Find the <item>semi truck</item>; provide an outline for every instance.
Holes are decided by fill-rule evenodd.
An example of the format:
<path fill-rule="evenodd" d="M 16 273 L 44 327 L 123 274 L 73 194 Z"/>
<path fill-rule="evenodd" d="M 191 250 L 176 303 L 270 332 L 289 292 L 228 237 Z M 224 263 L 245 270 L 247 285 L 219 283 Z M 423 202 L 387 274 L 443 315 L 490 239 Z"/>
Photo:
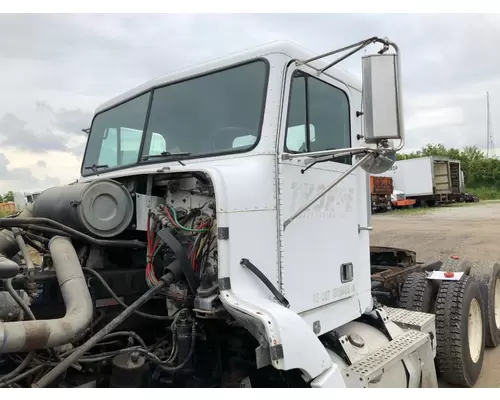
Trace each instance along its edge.
<path fill-rule="evenodd" d="M 427 157 L 423 157 L 396 161 L 390 170 L 384 173 L 384 176 L 389 176 L 393 178 L 395 187 L 405 193 L 407 198 L 416 200 L 417 206 L 432 206 L 440 204 L 448 204 L 454 201 L 454 197 L 458 196 L 463 192 L 462 181 L 460 175 L 461 168 L 459 160 L 452 160 L 446 157 L 432 156 Z"/>
<path fill-rule="evenodd" d="M 370 188 L 372 209 L 372 213 L 383 212 L 394 209 L 409 208 L 414 206 L 416 202 L 414 199 L 407 199 L 405 193 L 394 188 L 392 177 L 374 175 L 370 175 Z"/>
<path fill-rule="evenodd" d="M 491 322 L 498 269 L 496 263 L 479 270 L 449 273 L 446 263 L 423 266 L 409 250 L 370 247 L 371 215 L 370 174 L 385 172 L 394 162 L 394 155 L 405 145 L 399 48 L 386 38 L 374 37 L 318 56 L 290 42 L 275 42 L 152 80 L 99 106 L 92 120 L 78 182 L 45 190 L 16 217 L 0 219 L 0 278 L 2 282 L 0 337 L 0 387 L 305 387 L 309 388 L 376 387 L 438 387 L 436 369 L 446 381 L 472 387 L 481 371 L 485 342 L 498 334 Z M 370 45 L 379 51 L 362 57 L 362 82 L 335 65 Z M 138 130 L 135 147 L 128 143 L 126 157 L 120 152 L 121 134 Z M 32 243 L 43 256 L 42 266 L 34 267 L 25 246 Z M 347 52 L 332 61 L 325 58 Z"/>
<path fill-rule="evenodd" d="M 391 177 L 385 177 L 374 175 L 370 175 L 370 190 L 371 196 L 372 212 L 384 212 L 391 209 L 392 205 L 391 200 L 391 196 L 394 190 L 393 181 Z"/>

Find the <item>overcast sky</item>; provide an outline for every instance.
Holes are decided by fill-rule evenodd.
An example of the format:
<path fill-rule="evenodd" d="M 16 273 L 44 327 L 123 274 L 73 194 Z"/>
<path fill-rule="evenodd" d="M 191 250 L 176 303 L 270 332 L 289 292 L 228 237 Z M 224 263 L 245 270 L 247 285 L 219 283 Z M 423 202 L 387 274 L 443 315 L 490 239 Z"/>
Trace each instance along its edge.
<path fill-rule="evenodd" d="M 430 142 L 459 147 L 466 145 L 486 146 L 486 90 L 490 92 L 493 130 L 500 130 L 500 117 L 495 111 L 500 104 L 500 57 L 492 43 L 500 36 L 500 15 L 424 15 L 338 14 L 143 15 L 8 15 L 0 15 L 0 89 L 0 191 L 41 189 L 75 180 L 78 176 L 86 136 L 80 129 L 89 127 L 94 109 L 101 103 L 148 80 L 181 68 L 274 40 L 288 39 L 317 52 L 324 52 L 372 36 L 387 36 L 401 47 L 407 150 L 416 149 Z M 360 58 L 356 56 L 341 65 L 345 68 L 359 73 Z M 500 148 L 500 136 L 495 143 Z"/>

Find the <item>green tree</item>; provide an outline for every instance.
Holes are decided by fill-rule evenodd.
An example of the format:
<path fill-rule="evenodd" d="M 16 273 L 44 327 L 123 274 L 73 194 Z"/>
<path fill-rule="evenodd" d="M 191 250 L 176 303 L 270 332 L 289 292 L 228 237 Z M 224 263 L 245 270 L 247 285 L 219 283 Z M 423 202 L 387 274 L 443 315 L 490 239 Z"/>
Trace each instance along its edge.
<path fill-rule="evenodd" d="M 9 202 L 14 201 L 14 195 L 12 191 L 9 191 L 3 195 L 3 202 Z"/>
<path fill-rule="evenodd" d="M 500 160 L 496 157 L 487 158 L 484 152 L 480 150 L 477 146 L 467 146 L 461 149 L 451 148 L 447 148 L 441 144 L 428 144 L 420 150 L 414 152 L 398 155 L 398 159 L 408 159 L 429 156 L 441 156 L 448 157 L 455 160 L 460 160 L 462 169 L 464 172 L 465 182 L 468 188 L 475 189 L 487 189 L 491 191 L 499 191 L 500 197 Z"/>

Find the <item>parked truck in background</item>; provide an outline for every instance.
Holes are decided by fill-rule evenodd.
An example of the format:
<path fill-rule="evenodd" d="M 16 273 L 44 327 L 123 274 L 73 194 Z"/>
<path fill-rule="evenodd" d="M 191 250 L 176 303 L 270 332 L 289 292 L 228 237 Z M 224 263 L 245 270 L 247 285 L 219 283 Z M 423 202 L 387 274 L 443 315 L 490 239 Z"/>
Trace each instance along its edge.
<path fill-rule="evenodd" d="M 392 177 L 376 175 L 370 175 L 370 188 L 372 213 L 383 212 L 394 209 L 413 207 L 416 202 L 414 199 L 407 199 L 405 193 L 397 189 L 394 185 Z"/>
<path fill-rule="evenodd" d="M 381 175 L 393 177 L 394 187 L 405 193 L 407 199 L 414 199 L 417 206 L 432 206 L 440 204 L 448 204 L 453 202 L 454 196 L 461 194 L 460 161 L 456 160 L 451 160 L 446 157 L 430 156 L 396 161 L 390 170 Z"/>
<path fill-rule="evenodd" d="M 393 183 L 393 179 L 390 177 L 379 176 L 375 175 L 370 175 L 370 192 L 371 196 L 372 212 L 384 212 L 391 209 L 391 196 L 393 192 L 394 188 Z"/>
<path fill-rule="evenodd" d="M 391 197 L 391 209 L 409 208 L 413 207 L 416 203 L 416 200 L 412 199 L 407 199 L 405 193 L 399 190 L 395 189 L 394 189 L 392 194 Z"/>

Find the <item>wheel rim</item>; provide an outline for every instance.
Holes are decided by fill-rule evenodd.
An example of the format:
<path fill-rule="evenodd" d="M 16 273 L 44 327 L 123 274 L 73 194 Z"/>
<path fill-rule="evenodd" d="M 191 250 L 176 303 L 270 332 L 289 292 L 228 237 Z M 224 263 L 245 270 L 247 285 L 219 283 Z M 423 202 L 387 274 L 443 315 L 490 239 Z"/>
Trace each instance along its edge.
<path fill-rule="evenodd" d="M 495 289 L 494 296 L 494 304 L 495 320 L 497 328 L 498 329 L 500 329 L 500 279 L 496 279 Z"/>
<path fill-rule="evenodd" d="M 483 333 L 482 330 L 482 318 L 480 304 L 478 300 L 475 297 L 471 302 L 469 311 L 468 326 L 468 338 L 470 357 L 475 364 L 479 360 L 481 352 L 482 338 Z"/>

